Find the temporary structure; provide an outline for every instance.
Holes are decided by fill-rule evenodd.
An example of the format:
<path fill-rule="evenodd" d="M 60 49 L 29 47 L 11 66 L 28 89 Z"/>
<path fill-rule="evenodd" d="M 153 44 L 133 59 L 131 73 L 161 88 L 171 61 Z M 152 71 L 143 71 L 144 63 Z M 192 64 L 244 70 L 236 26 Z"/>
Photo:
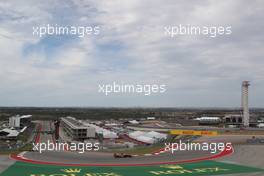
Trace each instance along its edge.
<path fill-rule="evenodd" d="M 135 131 L 130 133 L 129 132 L 128 136 L 133 139 L 144 143 L 151 144 L 152 144 L 161 140 L 163 140 L 167 138 L 167 135 L 165 134 L 160 133 L 153 131 L 149 132 Z"/>

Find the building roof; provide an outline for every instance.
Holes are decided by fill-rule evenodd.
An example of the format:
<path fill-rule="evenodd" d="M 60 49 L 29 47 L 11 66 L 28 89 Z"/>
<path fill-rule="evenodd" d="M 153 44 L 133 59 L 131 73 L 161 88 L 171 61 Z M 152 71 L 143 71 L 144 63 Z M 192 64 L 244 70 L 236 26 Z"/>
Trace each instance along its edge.
<path fill-rule="evenodd" d="M 100 133 L 103 134 L 104 139 L 105 138 L 113 138 L 111 139 L 115 138 L 119 138 L 118 137 L 116 133 L 111 131 L 98 126 L 93 124 L 86 124 L 88 125 L 95 128 L 96 133 Z"/>
<path fill-rule="evenodd" d="M 202 121 L 205 120 L 220 120 L 220 117 L 201 117 L 199 118 L 194 119 L 197 120 Z"/>
<path fill-rule="evenodd" d="M 1 132 L 3 132 L 8 133 L 7 137 L 17 137 L 19 134 L 20 133 L 16 130 L 14 130 L 6 128 L 0 131 Z"/>
<path fill-rule="evenodd" d="M 130 121 L 129 122 L 129 123 L 134 124 L 138 124 L 140 123 L 136 120 L 132 120 Z"/>
<path fill-rule="evenodd" d="M 138 131 L 134 131 L 128 134 L 129 137 L 138 141 L 140 141 L 146 143 L 151 144 L 158 140 L 166 139 L 167 137 L 167 135 L 162 133 L 159 133 L 154 131 L 148 132 Z"/>
<path fill-rule="evenodd" d="M 30 118 L 33 116 L 31 115 L 25 115 L 19 116 L 21 115 L 15 115 L 17 116 L 13 116 L 10 118 L 15 118 L 19 119 Z"/>
<path fill-rule="evenodd" d="M 64 117 L 60 119 L 63 121 L 72 128 L 75 129 L 87 129 L 88 127 L 84 125 L 80 120 L 79 122 L 76 118 L 68 116 L 69 117 Z"/>

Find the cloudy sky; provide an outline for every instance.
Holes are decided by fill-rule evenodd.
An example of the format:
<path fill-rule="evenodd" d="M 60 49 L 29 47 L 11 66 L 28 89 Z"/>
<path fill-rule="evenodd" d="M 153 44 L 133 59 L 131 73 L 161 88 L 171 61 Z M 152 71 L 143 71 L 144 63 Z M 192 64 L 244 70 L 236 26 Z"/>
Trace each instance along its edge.
<path fill-rule="evenodd" d="M 240 107 L 240 100 L 241 82 L 248 79 L 251 83 L 250 90 L 250 107 L 264 107 L 264 0 L 223 0 L 219 1 L 211 0 L 105 0 L 96 1 L 92 0 L 10 0 L 0 2 L 0 106 L 116 106 L 191 107 Z M 167 84 L 167 89 L 166 93 L 147 96 L 139 94 L 112 94 L 108 96 L 98 92 L 98 85 L 114 82 L 133 84 Z M 186 24 L 202 26 L 232 26 L 232 34 L 219 36 L 214 38 L 203 36 L 179 36 L 172 38 L 164 35 L 164 26 L 175 26 L 181 24 Z M 42 26 L 48 24 L 55 24 L 63 26 L 83 26 L 96 25 L 100 26 L 100 35 L 94 35 L 81 38 L 76 36 L 54 35 L 39 37 L 32 34 L 34 26 Z"/>

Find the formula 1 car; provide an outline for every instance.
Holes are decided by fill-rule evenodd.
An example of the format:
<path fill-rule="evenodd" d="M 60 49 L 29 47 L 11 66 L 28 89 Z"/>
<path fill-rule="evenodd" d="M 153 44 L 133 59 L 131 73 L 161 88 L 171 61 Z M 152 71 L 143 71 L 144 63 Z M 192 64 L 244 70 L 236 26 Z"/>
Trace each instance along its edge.
<path fill-rule="evenodd" d="M 114 158 L 131 158 L 132 156 L 133 155 L 121 153 L 114 153 Z"/>

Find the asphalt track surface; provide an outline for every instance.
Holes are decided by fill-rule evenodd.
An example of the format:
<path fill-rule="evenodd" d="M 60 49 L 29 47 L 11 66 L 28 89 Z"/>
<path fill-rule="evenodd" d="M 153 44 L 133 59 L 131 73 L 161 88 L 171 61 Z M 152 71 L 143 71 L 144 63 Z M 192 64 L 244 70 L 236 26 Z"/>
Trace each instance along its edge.
<path fill-rule="evenodd" d="M 0 173 L 5 170 L 10 166 L 15 163 L 15 160 L 10 159 L 9 157 L 10 156 L 4 155 L 1 156 L 0 154 Z"/>
<path fill-rule="evenodd" d="M 211 157 L 213 154 L 208 151 L 179 151 L 172 154 L 171 152 L 166 152 L 166 153 L 153 156 L 140 156 L 129 158 L 114 158 L 112 153 L 92 152 L 78 153 L 76 150 L 75 152 L 67 151 L 56 152 L 52 151 L 46 151 L 41 153 L 37 152 L 28 152 L 23 155 L 24 158 L 29 159 L 34 161 L 47 162 L 61 163 L 66 164 L 92 164 L 90 165 L 96 164 L 107 165 L 111 164 L 116 165 L 121 164 L 136 164 L 141 165 L 146 164 L 152 164 L 170 162 L 177 162 L 185 160 L 190 160 L 198 158 L 204 158 Z M 38 136 L 36 142 L 41 143 L 45 143 L 54 141 L 52 134 L 40 133 L 39 138 Z M 41 131 L 49 131 L 54 128 L 52 123 L 48 121 L 41 121 L 40 123 Z"/>
<path fill-rule="evenodd" d="M 256 148 L 256 146 L 242 146 L 242 149 L 241 146 L 236 146 L 236 149 L 237 153 L 232 155 L 228 155 L 223 158 L 218 159 L 222 162 L 223 160 L 225 164 L 226 163 L 237 164 L 241 164 L 240 162 L 236 162 L 238 158 L 238 160 L 248 158 L 250 154 L 251 155 L 255 153 L 254 152 L 260 152 L 258 151 L 263 149 L 264 148 L 260 148 L 263 146 L 258 146 L 257 149 Z M 48 172 L 47 168 L 53 169 L 55 169 L 51 167 L 57 167 L 60 171 L 63 166 L 60 167 L 51 165 L 50 166 L 46 165 L 42 165 L 42 168 L 41 165 L 33 164 L 33 165 L 29 163 L 27 165 L 25 162 L 25 168 L 30 169 L 31 166 L 33 174 L 35 170 L 35 173 L 39 171 L 38 170 L 37 168 L 41 169 L 40 170 L 39 172 L 41 173 L 42 171 L 44 174 L 44 170 L 46 170 L 46 172 Z M 204 167 L 214 167 L 220 164 L 220 167 L 228 168 L 229 166 L 228 165 L 224 167 L 224 166 L 220 163 L 213 163 L 208 162 L 208 164 L 206 163 L 205 162 L 203 166 L 201 163 L 202 162 L 196 162 L 192 163 L 195 165 L 191 166 L 192 162 L 191 163 L 184 166 L 185 165 L 181 165 L 181 166 L 188 167 L 189 164 L 189 170 L 196 167 L 197 169 L 197 165 L 201 165 L 200 166 L 199 168 Z M 16 170 L 22 169 L 21 172 L 23 169 L 24 165 L 20 164 L 14 164 L 16 165 L 12 165 L 10 169 L 8 169 L 8 172 L 5 172 L 4 176 L 9 175 L 7 176 L 13 175 L 12 173 L 18 173 L 14 170 L 18 169 Z M 257 173 L 256 171 L 252 173 L 240 174 L 227 174 L 230 176 L 236 176 L 240 175 L 245 176 L 263 176 L 264 173 L 262 171 L 262 173 L 258 171 Z M 138 172 L 140 171 L 135 168 L 138 168 L 136 167 L 124 167 L 124 169 L 118 167 L 117 171 L 127 169 L 132 171 L 131 172 L 139 171 Z M 101 168 L 93 167 L 89 166 L 91 167 L 87 167 L 83 168 L 82 166 L 82 169 L 88 168 L 88 171 L 94 171 L 94 172 L 98 171 L 97 169 L 101 170 Z M 251 150 L 253 151 L 251 152 L 249 152 L 243 156 L 242 154 L 241 156 L 241 152 L 243 152 L 249 148 L 247 147 L 253 148 L 257 150 Z M 232 167 L 230 164 L 230 169 L 231 168 L 237 171 L 238 172 L 242 172 L 243 168 L 244 169 L 244 173 L 245 172 L 245 168 L 241 167 L 242 168 L 237 168 L 235 169 L 233 165 Z M 256 160 L 255 163 L 250 164 L 252 166 L 254 166 L 257 162 L 259 167 L 262 166 L 263 162 L 263 159 L 262 162 L 260 158 L 259 158 L 261 162 L 259 164 Z M 130 161 L 133 158 L 126 158 L 125 159 L 117 160 L 121 163 L 122 162 L 123 164 L 124 160 Z M 95 157 L 100 157 L 104 158 L 106 157 L 103 153 L 99 153 L 97 154 L 101 156 L 97 156 Z M 150 169 L 152 170 L 158 167 L 156 166 L 149 166 L 152 168 L 146 167 L 146 169 L 147 169 L 149 170 Z M 149 159 L 153 157 L 158 158 L 161 156 L 147 156 L 142 158 L 149 158 Z M 139 167 L 138 169 L 141 169 L 143 174 L 144 173 L 145 173 L 142 169 L 142 167 Z M 248 166 L 250 165 L 249 164 L 244 164 L 244 166 Z M 246 169 L 248 172 L 252 168 L 249 168 L 249 170 Z M 133 170 L 130 169 L 134 168 L 137 170 Z M 73 168 L 81 168 L 76 166 L 76 167 Z M 168 155 L 164 155 L 165 158 Z M 205 176 L 206 175 L 208 176 L 208 172 L 207 175 L 205 172 Z M 23 176 L 27 174 L 22 174 Z M 46 169 L 43 169 L 44 166 Z M 195 174 L 190 174 L 193 175 L 197 175 Z M 64 154 L 66 153 L 62 153 L 60 154 Z M 25 170 L 22 172 L 26 172 Z M 124 174 L 124 175 L 128 175 L 127 174 Z M 129 175 L 131 175 L 132 174 L 128 174 Z M 54 151 L 53 154 L 55 153 Z M 61 155 L 64 156 L 66 155 Z M 163 161 L 165 160 L 160 160 Z M 178 160 L 173 160 L 176 161 Z M 170 174 L 173 175 L 175 174 Z M 29 154 L 31 154 L 30 152 Z M 257 156 L 256 154 L 255 156 Z M 71 166 L 70 168 L 72 168 Z M 110 166 L 109 168 L 111 168 Z M 125 171 L 124 173 L 126 173 Z M 18 174 L 14 174 L 16 175 Z M 177 173 L 176 175 L 178 175 Z M 185 175 L 184 173 L 183 175 Z M 214 175 L 213 173 L 212 175 Z M 223 173 L 222 175 L 224 175 Z M 189 153 L 188 154 L 189 156 Z M 210 173 L 209 174 L 210 176 Z"/>
<path fill-rule="evenodd" d="M 221 158 L 217 160 L 226 163 L 234 164 L 238 165 L 251 166 L 259 168 L 263 168 L 264 161 L 263 160 L 263 154 L 258 155 L 258 152 L 262 152 L 263 150 L 263 146 L 252 145 L 248 146 L 243 145 L 241 146 L 235 146 L 235 150 L 236 150 L 235 154 L 223 156 L 225 157 Z M 155 156 L 135 157 L 135 158 L 113 159 L 112 156 L 103 154 L 104 153 L 94 153 L 89 156 L 94 156 L 94 158 L 90 158 L 90 159 L 85 158 L 83 159 L 84 163 L 88 163 L 85 161 L 94 161 L 94 160 L 98 161 L 98 158 L 105 160 L 107 157 L 111 158 L 111 162 L 114 159 L 119 166 L 120 163 L 125 164 L 123 163 L 128 163 L 133 165 L 134 161 L 130 162 L 133 160 L 130 159 L 135 159 L 136 163 L 139 163 L 139 158 L 143 158 L 145 159 L 141 162 L 148 163 L 152 163 L 151 166 L 153 164 L 153 160 L 154 158 L 158 159 L 154 161 L 162 162 L 169 157 L 170 154 L 166 154 Z M 51 156 L 47 157 L 50 159 L 55 159 L 53 158 L 58 157 L 60 161 L 58 162 L 69 163 L 73 163 L 72 161 L 76 159 L 78 162 L 77 166 L 81 163 L 78 154 L 74 153 L 71 153 L 67 154 L 64 152 L 50 152 Z M 189 152 L 187 153 L 175 154 L 176 158 L 173 159 L 175 160 L 168 160 L 171 161 L 181 161 L 185 159 L 192 159 L 195 157 L 189 157 L 191 156 Z M 264 174 L 263 172 L 252 172 L 254 173 L 227 174 L 230 176 L 239 176 L 237 175 L 246 176 L 263 176 Z M 250 163 L 250 164 L 245 162 L 247 162 L 249 158 L 254 162 Z M 32 156 L 33 152 L 29 152 L 27 156 Z M 78 157 L 76 158 L 71 158 L 74 154 Z M 64 156 L 69 156 L 70 158 L 65 158 L 66 157 Z M 248 151 L 246 150 L 251 149 L 253 150 Z M 36 158 L 40 159 L 37 155 Z M 254 160 L 252 156 L 256 156 L 254 158 Z M 59 155 L 54 155 L 55 153 Z M 45 161 L 49 161 L 47 160 L 45 159 Z M 241 160 L 243 161 L 241 164 Z M 196 155 L 199 156 L 200 158 L 200 155 Z M 47 153 L 44 154 L 47 155 Z M 61 160 L 63 158 L 65 159 Z M 199 166 L 199 161 L 198 164 Z"/>
<path fill-rule="evenodd" d="M 129 164 L 136 164 L 141 165 L 146 164 L 152 164 L 170 162 L 174 162 L 186 160 L 190 160 L 196 158 L 206 157 L 210 157 L 212 155 L 207 152 L 189 152 L 185 151 L 183 152 L 176 152 L 176 154 L 166 153 L 167 154 L 162 154 L 155 156 L 156 155 L 150 156 L 140 156 L 129 158 L 115 158 L 114 159 L 113 154 L 105 153 L 90 152 L 90 153 L 81 154 L 73 152 L 47 152 L 43 153 L 31 152 L 25 154 L 24 157 L 35 161 L 46 161 L 67 164 L 85 164 L 89 165 L 98 164 L 102 165 Z"/>
<path fill-rule="evenodd" d="M 264 168 L 264 145 L 237 145 L 235 146 L 234 147 L 234 151 L 235 150 L 233 154 L 228 156 L 228 157 L 218 159 L 217 161 L 219 161 L 227 163 L 237 164 L 241 165 L 254 167 L 259 168 Z M 245 174 L 232 174 L 232 176 L 263 176 L 264 174 L 264 173 L 249 173 Z"/>

